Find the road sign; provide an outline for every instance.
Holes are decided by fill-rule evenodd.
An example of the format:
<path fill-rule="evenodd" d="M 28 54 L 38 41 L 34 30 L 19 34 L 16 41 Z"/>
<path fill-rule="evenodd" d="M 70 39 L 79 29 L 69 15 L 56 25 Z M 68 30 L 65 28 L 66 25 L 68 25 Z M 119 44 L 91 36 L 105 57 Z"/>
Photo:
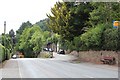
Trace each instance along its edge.
<path fill-rule="evenodd" d="M 120 21 L 113 21 L 113 28 L 117 28 L 120 27 Z"/>

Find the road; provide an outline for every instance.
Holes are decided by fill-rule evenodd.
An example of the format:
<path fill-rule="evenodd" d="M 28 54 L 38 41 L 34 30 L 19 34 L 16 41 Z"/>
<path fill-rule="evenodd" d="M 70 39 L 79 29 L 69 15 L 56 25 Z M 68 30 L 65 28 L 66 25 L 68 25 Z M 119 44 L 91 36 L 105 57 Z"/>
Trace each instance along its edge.
<path fill-rule="evenodd" d="M 52 59 L 48 59 L 34 58 L 26 58 L 16 59 L 12 59 L 8 60 L 3 69 L 2 70 L 2 77 L 5 78 L 118 78 L 118 71 L 117 67 L 110 66 L 106 65 L 98 65 L 87 63 L 72 63 L 68 61 L 69 59 L 70 61 L 71 57 L 66 55 L 62 55 L 54 54 L 56 57 Z"/>

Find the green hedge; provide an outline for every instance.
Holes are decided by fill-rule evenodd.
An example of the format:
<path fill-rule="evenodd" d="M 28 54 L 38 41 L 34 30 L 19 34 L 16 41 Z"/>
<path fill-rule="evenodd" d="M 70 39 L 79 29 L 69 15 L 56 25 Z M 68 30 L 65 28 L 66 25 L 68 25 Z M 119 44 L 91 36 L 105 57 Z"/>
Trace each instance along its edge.
<path fill-rule="evenodd" d="M 5 47 L 0 44 L 0 61 L 1 63 L 4 59 L 5 61 Z"/>
<path fill-rule="evenodd" d="M 11 55 L 9 50 L 4 47 L 4 46 L 0 44 L 0 62 L 1 62 L 7 59 L 10 59 Z"/>

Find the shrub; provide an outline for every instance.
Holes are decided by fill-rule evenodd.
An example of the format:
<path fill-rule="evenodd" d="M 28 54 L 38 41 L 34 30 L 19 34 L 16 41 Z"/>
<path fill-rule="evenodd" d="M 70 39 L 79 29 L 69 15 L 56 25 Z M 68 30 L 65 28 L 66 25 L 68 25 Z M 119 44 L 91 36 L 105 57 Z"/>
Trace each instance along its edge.
<path fill-rule="evenodd" d="M 52 58 L 53 57 L 53 53 L 51 52 L 41 52 L 40 55 L 41 58 Z"/>
<path fill-rule="evenodd" d="M 101 40 L 103 31 L 104 28 L 104 25 L 103 24 L 99 24 L 101 25 L 97 25 L 94 29 L 94 27 L 90 28 L 87 32 L 81 35 L 81 40 L 83 44 L 82 43 L 82 48 L 87 49 L 85 50 L 90 50 L 90 49 L 94 50 L 98 50 L 101 49 L 101 45 L 102 39 Z"/>
<path fill-rule="evenodd" d="M 5 61 L 5 47 L 0 44 L 0 61 L 1 63 L 4 59 Z"/>
<path fill-rule="evenodd" d="M 117 29 L 106 29 L 104 32 L 104 36 L 103 34 L 104 38 L 103 45 L 104 43 L 103 48 L 103 49 L 108 50 L 117 50 L 118 46 L 118 33 Z"/>

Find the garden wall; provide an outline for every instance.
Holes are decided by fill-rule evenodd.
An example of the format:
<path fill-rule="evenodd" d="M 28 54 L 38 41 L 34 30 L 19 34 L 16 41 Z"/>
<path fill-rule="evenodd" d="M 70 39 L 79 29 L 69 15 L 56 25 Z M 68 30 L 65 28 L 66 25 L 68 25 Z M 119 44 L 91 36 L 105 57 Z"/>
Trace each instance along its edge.
<path fill-rule="evenodd" d="M 120 52 L 110 51 L 80 51 L 78 54 L 79 60 L 85 62 L 99 63 L 97 64 L 101 63 L 100 58 L 103 56 L 110 56 L 115 57 L 116 61 L 116 65 L 118 65 L 118 54 L 120 54 Z M 77 52 L 73 51 L 72 54 L 76 55 Z M 120 61 L 120 60 L 119 59 L 119 61 Z"/>

